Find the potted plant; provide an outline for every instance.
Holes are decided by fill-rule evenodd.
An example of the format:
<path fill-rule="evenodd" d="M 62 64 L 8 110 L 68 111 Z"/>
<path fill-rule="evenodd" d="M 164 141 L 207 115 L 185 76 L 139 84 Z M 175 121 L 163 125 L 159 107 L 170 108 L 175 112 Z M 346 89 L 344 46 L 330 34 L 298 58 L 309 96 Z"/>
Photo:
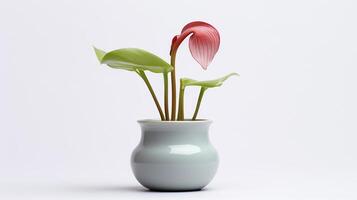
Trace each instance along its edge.
<path fill-rule="evenodd" d="M 189 49 L 194 59 L 206 70 L 213 59 L 219 48 L 220 42 L 220 35 L 216 28 L 209 24 L 204 22 L 196 21 L 188 24 L 182 29 L 181 34 L 174 36 L 172 40 L 170 52 L 171 59 L 170 64 L 157 56 L 144 50 L 136 48 L 125 48 L 107 52 L 94 48 L 97 57 L 101 64 L 105 64 L 112 68 L 130 71 L 136 73 L 142 78 L 150 93 L 160 116 L 160 120 L 138 120 L 142 133 L 140 142 L 133 152 L 131 158 L 131 164 L 133 172 L 137 180 L 145 187 L 152 190 L 167 191 L 182 191 L 199 190 L 206 186 L 215 175 L 218 165 L 218 156 L 216 151 L 210 142 L 208 135 L 209 127 L 212 121 L 205 119 L 198 119 L 198 114 L 204 94 L 210 88 L 220 87 L 229 77 L 239 74 L 232 73 L 217 79 L 204 81 L 200 81 L 188 78 L 181 78 L 179 82 L 179 90 L 177 92 L 176 75 L 176 54 L 180 45 L 185 38 L 189 37 Z M 192 86 L 201 87 L 193 116 L 189 118 L 185 118 L 185 110 L 184 106 L 185 96 L 185 88 Z M 164 105 L 163 109 L 146 75 L 147 72 L 157 73 L 161 73 L 163 76 L 164 95 L 163 99 Z M 169 109 L 169 75 L 171 80 L 171 109 Z"/>

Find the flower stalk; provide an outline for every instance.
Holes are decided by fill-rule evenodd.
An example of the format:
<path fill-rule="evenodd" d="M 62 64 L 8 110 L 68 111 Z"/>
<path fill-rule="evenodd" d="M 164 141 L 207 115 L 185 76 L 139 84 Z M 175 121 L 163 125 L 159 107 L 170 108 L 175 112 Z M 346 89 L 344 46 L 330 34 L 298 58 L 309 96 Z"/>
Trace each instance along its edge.
<path fill-rule="evenodd" d="M 171 52 L 171 60 L 170 64 L 173 68 L 173 70 L 171 72 L 171 91 L 172 95 L 171 102 L 171 121 L 175 121 L 176 117 L 176 75 L 175 73 L 176 69 L 175 65 L 176 55 L 176 50 Z"/>
<path fill-rule="evenodd" d="M 167 73 L 163 73 L 164 81 L 164 104 L 165 116 L 165 120 L 168 121 L 170 120 L 169 115 L 169 110 L 168 106 L 169 108 L 168 101 L 168 75 Z"/>

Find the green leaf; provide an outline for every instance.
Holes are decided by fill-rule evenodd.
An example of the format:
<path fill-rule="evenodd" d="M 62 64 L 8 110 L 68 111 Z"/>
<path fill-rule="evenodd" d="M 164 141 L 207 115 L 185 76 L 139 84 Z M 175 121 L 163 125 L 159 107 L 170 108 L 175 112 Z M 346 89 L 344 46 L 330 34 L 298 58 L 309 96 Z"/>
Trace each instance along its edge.
<path fill-rule="evenodd" d="M 222 85 L 224 81 L 228 79 L 230 77 L 235 75 L 238 76 L 240 75 L 236 73 L 231 73 L 223 77 L 217 79 L 204 81 L 199 81 L 187 78 L 181 78 L 181 83 L 183 87 L 190 86 L 200 86 L 205 88 L 209 88 L 218 87 Z"/>
<path fill-rule="evenodd" d="M 97 57 L 100 62 L 101 62 L 102 59 L 106 53 L 105 51 L 98 49 L 95 47 L 93 47 L 95 51 Z"/>
<path fill-rule="evenodd" d="M 94 47 L 95 52 L 97 57 L 101 64 L 106 64 L 112 68 L 128 70 L 129 71 L 135 71 L 140 70 L 144 71 L 146 70 L 150 71 L 154 73 L 167 73 L 173 70 L 172 66 L 159 57 L 151 53 L 141 49 L 135 48 L 125 48 L 112 51 L 107 53 L 102 50 L 98 49 Z"/>

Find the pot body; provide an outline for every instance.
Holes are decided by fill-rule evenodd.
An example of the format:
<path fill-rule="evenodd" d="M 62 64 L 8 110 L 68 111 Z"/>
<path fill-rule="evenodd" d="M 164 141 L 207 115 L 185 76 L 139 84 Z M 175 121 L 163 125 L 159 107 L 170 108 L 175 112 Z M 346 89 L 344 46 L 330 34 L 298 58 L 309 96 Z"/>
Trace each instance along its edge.
<path fill-rule="evenodd" d="M 218 156 L 216 150 L 209 141 L 208 132 L 211 121 L 207 120 L 193 121 L 169 121 L 147 120 L 140 120 L 139 123 L 141 127 L 141 141 L 134 150 L 131 157 L 131 166 L 136 179 L 145 187 L 152 190 L 165 191 L 182 191 L 199 190 L 206 186 L 211 181 L 215 174 L 218 166 Z"/>

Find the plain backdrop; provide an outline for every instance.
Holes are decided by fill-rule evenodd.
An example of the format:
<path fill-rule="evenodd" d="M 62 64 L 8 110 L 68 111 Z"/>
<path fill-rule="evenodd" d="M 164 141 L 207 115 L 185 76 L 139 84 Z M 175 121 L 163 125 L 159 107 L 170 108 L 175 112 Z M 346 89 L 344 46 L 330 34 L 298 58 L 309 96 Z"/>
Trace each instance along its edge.
<path fill-rule="evenodd" d="M 196 1 L 182 0 L 178 1 L 62 0 L 53 1 L 37 0 L 0 0 L 0 199 L 9 199 L 233 199 L 357 199 L 357 193 L 357 96 L 356 92 L 357 80 L 357 2 L 352 0 L 306 0 L 294 1 L 280 0 Z M 229 79 L 221 88 L 207 90 L 198 116 L 214 120 L 209 136 L 220 155 L 220 166 L 216 177 L 204 191 L 187 193 L 155 193 L 144 190 L 136 181 L 131 171 L 129 161 L 131 152 L 139 142 L 140 130 L 135 120 L 149 118 L 159 118 L 156 109 L 142 80 L 134 73 L 112 69 L 98 64 L 91 45 L 108 50 L 127 47 L 143 48 L 169 60 L 169 50 L 172 37 L 179 33 L 185 24 L 197 20 L 207 21 L 220 30 L 222 46 L 207 71 L 202 70 L 189 53 L 187 40 L 180 46 L 177 59 L 177 75 L 199 79 L 216 78 L 230 72 L 237 72 L 242 76 Z M 198 93 L 198 88 L 189 88 L 186 95 L 186 113 L 191 116 Z M 162 101 L 162 76 L 149 74 L 150 80 Z"/>

